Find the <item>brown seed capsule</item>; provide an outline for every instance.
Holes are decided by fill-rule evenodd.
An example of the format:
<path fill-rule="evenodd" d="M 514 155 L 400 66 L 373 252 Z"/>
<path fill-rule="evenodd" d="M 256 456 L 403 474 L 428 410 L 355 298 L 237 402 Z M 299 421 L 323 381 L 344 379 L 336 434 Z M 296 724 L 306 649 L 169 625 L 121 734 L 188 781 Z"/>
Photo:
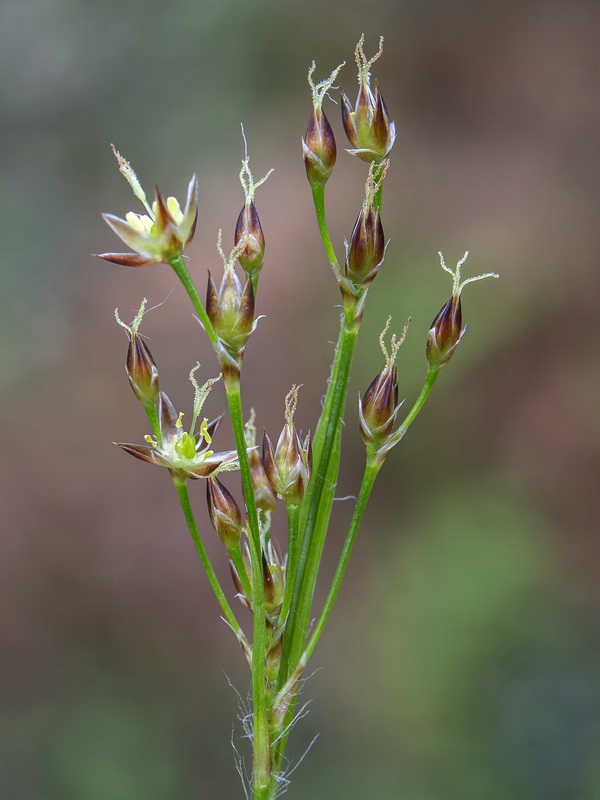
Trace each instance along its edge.
<path fill-rule="evenodd" d="M 336 162 L 337 152 L 335 138 L 330 123 L 320 107 L 315 107 L 312 112 L 302 144 L 305 166 L 308 180 L 312 184 L 325 184 L 332 172 Z"/>
<path fill-rule="evenodd" d="M 265 249 L 265 240 L 260 220 L 254 202 L 247 199 L 237 219 L 234 237 L 234 243 L 236 247 L 243 242 L 244 247 L 238 255 L 239 263 L 249 276 L 254 276 L 258 275 L 263 265 Z"/>
<path fill-rule="evenodd" d="M 460 295 L 453 294 L 436 316 L 427 335 L 426 354 L 430 369 L 438 369 L 448 363 L 454 353 L 462 335 L 462 312 Z"/>
<path fill-rule="evenodd" d="M 139 401 L 146 406 L 153 406 L 158 398 L 159 390 L 159 376 L 157 366 L 149 349 L 143 340 L 136 332 L 132 332 L 129 343 L 126 364 L 126 371 L 132 390 Z"/>
<path fill-rule="evenodd" d="M 242 516 L 239 508 L 233 497 L 223 484 L 216 478 L 208 478 L 207 483 L 207 498 L 208 510 L 211 523 L 220 540 L 228 550 L 239 544 L 242 531 Z"/>

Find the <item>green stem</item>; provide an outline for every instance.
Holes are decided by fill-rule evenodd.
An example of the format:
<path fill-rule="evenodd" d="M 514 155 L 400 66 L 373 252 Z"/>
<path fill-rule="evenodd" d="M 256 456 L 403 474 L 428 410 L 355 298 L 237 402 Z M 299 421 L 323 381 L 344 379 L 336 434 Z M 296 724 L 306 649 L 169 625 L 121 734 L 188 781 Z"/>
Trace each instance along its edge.
<path fill-rule="evenodd" d="M 357 499 L 349 529 L 335 574 L 321 614 L 312 633 L 307 646 L 300 660 L 304 667 L 312 654 L 322 634 L 340 589 L 358 532 L 374 482 L 383 462 L 367 462 L 359 494 Z"/>
<path fill-rule="evenodd" d="M 259 525 L 245 440 L 239 382 L 239 377 L 228 377 L 226 373 L 225 383 L 227 398 L 233 433 L 238 455 L 250 530 L 250 551 L 252 560 L 254 628 L 252 652 L 252 684 L 254 725 L 253 736 L 254 761 L 253 768 L 254 800 L 268 800 L 270 768 L 271 761 L 267 712 L 265 674 L 266 642 L 266 623 L 262 566 L 262 556 Z M 178 256 L 169 262 L 186 290 L 210 341 L 219 357 L 221 348 L 219 340 L 182 257 Z"/>
<path fill-rule="evenodd" d="M 438 377 L 440 369 L 434 369 L 427 372 L 425 382 L 419 396 L 413 406 L 396 432 L 392 435 L 388 441 L 387 451 L 401 440 L 406 433 L 408 429 L 417 416 L 424 405 Z"/>
<path fill-rule="evenodd" d="M 280 617 L 284 625 L 291 603 L 298 552 L 298 532 L 300 505 L 290 503 L 287 506 L 288 530 L 288 550 L 286 564 L 286 578 L 284 599 L 280 613 Z"/>
<path fill-rule="evenodd" d="M 377 457 L 377 453 L 369 453 L 367 463 L 347 536 L 333 580 L 323 608 L 307 645 L 297 662 L 291 661 L 296 666 L 290 672 L 296 679 L 306 666 L 316 647 L 329 618 L 341 586 L 368 500 L 376 478 L 385 458 Z M 439 370 L 429 370 L 422 391 L 407 416 L 394 435 L 388 441 L 395 444 L 402 438 L 423 407 L 439 374 Z M 274 756 L 274 772 L 279 769 L 284 755 L 288 736 L 286 735 L 278 742 Z M 295 700 L 292 700 L 285 722 L 287 725 L 294 714 Z M 279 689 L 284 694 L 290 687 L 284 683 Z"/>
<path fill-rule="evenodd" d="M 343 415 L 350 371 L 358 330 L 354 325 L 348 326 L 347 321 L 343 328 L 340 344 L 340 355 L 337 379 L 330 384 L 331 398 L 321 454 L 316 470 L 313 474 L 313 483 L 295 579 L 294 588 L 289 617 L 291 624 L 291 630 L 287 630 L 283 641 L 281 684 L 286 680 L 289 674 L 289 665 L 297 662 L 303 649 L 310 616 L 310 611 L 322 549 L 322 542 L 313 539 L 330 460 L 341 419 Z M 326 526 L 319 526 L 320 531 L 326 531 Z"/>
<path fill-rule="evenodd" d="M 339 272 L 340 268 L 329 233 L 326 219 L 325 204 L 325 188 L 323 183 L 311 183 L 311 187 L 313 199 L 319 230 L 327 256 L 331 265 Z"/>
<path fill-rule="evenodd" d="M 377 476 L 384 462 L 374 453 L 368 457 L 362 482 L 347 536 L 331 586 L 322 611 L 309 640 L 308 644 L 300 660 L 302 667 L 306 665 L 312 655 L 325 627 L 339 591 L 370 494 Z M 439 374 L 439 370 L 430 370 L 427 374 L 424 385 L 418 398 L 405 419 L 396 432 L 390 439 L 395 444 L 403 437 L 423 407 Z"/>
<path fill-rule="evenodd" d="M 216 347 L 218 344 L 218 337 L 210 320 L 189 273 L 185 262 L 181 256 L 177 256 L 169 261 L 170 266 L 172 267 L 188 294 L 203 327 L 211 343 Z"/>
<path fill-rule="evenodd" d="M 221 607 L 225 618 L 238 637 L 245 637 L 241 628 L 228 602 L 210 561 L 197 527 L 190 501 L 186 479 L 173 477 L 174 484 L 178 494 L 180 503 L 193 541 L 214 593 Z"/>
<path fill-rule="evenodd" d="M 270 782 L 271 760 L 266 693 L 266 655 L 267 637 L 262 562 L 262 552 L 259 523 L 250 468 L 246 446 L 240 390 L 239 378 L 226 377 L 225 385 L 232 428 L 240 465 L 240 470 L 250 530 L 250 549 L 252 564 L 252 589 L 254 621 L 252 672 L 253 713 L 254 718 L 253 739 L 254 758 L 253 779 L 255 800 L 268 800 Z"/>

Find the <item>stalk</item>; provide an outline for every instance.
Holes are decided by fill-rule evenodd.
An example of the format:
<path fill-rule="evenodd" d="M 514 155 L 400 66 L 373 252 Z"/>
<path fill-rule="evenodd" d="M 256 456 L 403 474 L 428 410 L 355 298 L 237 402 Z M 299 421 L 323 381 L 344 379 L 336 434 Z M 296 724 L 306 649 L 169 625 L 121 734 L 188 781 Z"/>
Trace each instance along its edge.
<path fill-rule="evenodd" d="M 253 736 L 254 763 L 253 770 L 254 800 L 268 800 L 271 762 L 265 679 L 266 635 L 266 623 L 262 566 L 262 555 L 259 524 L 245 440 L 239 378 L 226 373 L 225 386 L 231 424 L 239 460 L 242 483 L 250 531 L 250 549 L 252 564 L 254 626 L 252 652 L 252 683 L 254 727 Z M 218 356 L 221 357 L 221 345 L 183 259 L 179 256 L 169 262 L 187 292 L 202 325 Z"/>
<path fill-rule="evenodd" d="M 289 610 L 292 598 L 293 582 L 292 578 L 295 576 L 298 553 L 298 532 L 300 505 L 290 503 L 287 506 L 288 530 L 288 550 L 286 566 L 286 578 L 284 598 L 280 614 L 280 618 L 284 624 Z"/>
<path fill-rule="evenodd" d="M 195 546 L 214 593 L 220 605 L 225 618 L 238 637 L 245 638 L 242 630 L 228 602 L 210 561 L 203 542 L 198 530 L 190 500 L 187 484 L 187 480 L 174 477 L 173 480 L 186 521 Z"/>
<path fill-rule="evenodd" d="M 322 611 L 313 631 L 308 644 L 301 657 L 300 664 L 305 665 L 312 655 L 325 627 L 340 589 L 347 567 L 365 509 L 376 478 L 384 462 L 384 458 L 378 457 L 377 452 L 367 455 L 367 462 L 364 473 L 359 494 L 344 545 L 332 583 Z M 396 432 L 390 439 L 395 444 L 401 440 L 423 407 L 439 374 L 439 370 L 430 370 L 427 374 L 424 385 L 415 403 Z"/>

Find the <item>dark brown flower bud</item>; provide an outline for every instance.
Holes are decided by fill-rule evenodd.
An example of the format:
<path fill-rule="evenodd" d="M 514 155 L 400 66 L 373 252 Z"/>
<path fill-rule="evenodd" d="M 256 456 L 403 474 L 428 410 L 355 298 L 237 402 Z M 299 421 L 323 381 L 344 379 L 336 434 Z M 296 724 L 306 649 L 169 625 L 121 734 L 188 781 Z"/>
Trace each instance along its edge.
<path fill-rule="evenodd" d="M 407 320 L 400 338 L 393 334 L 390 341 L 389 352 L 385 342 L 385 338 L 391 322 L 391 317 L 389 317 L 379 339 L 380 346 L 385 359 L 384 366 L 368 388 L 359 404 L 359 421 L 362 438 L 368 449 L 378 451 L 385 445 L 392 433 L 399 408 L 398 399 L 398 376 L 395 364 L 398 351 L 406 337 L 411 319 Z"/>
<path fill-rule="evenodd" d="M 207 498 L 208 510 L 211 523 L 220 540 L 228 550 L 239 544 L 242 531 L 242 516 L 239 508 L 233 497 L 223 484 L 216 478 L 207 478 Z"/>
<path fill-rule="evenodd" d="M 254 491 L 255 501 L 257 507 L 264 511 L 273 511 L 276 504 L 276 496 L 266 474 L 258 449 L 253 449 L 249 451 L 249 461 Z"/>
<path fill-rule="evenodd" d="M 244 248 L 238 254 L 239 263 L 249 276 L 254 276 L 258 275 L 263 266 L 265 247 L 265 240 L 260 220 L 254 202 L 246 199 L 245 205 L 240 212 L 236 225 L 234 237 L 234 243 L 236 247 L 242 243 Z"/>
<path fill-rule="evenodd" d="M 228 265 L 225 270 L 223 278 L 218 290 L 209 272 L 206 305 L 206 311 L 217 334 L 231 355 L 237 358 L 241 355 L 254 325 L 254 293 L 251 279 L 247 280 L 243 289 L 233 267 Z"/>
<path fill-rule="evenodd" d="M 262 455 L 265 472 L 275 492 L 284 499 L 287 504 L 299 504 L 303 497 L 310 479 L 312 464 L 312 456 L 309 435 L 301 445 L 293 420 L 297 399 L 298 386 L 293 386 L 286 398 L 286 423 L 282 431 L 275 450 L 266 432 L 263 438 Z"/>
<path fill-rule="evenodd" d="M 449 362 L 463 334 L 461 301 L 460 294 L 453 294 L 436 316 L 432 323 L 427 336 L 426 354 L 430 369 L 438 369 Z"/>
<path fill-rule="evenodd" d="M 353 283 L 364 285 L 374 278 L 383 259 L 385 252 L 385 241 L 383 227 L 379 213 L 375 209 L 372 202 L 365 202 L 358 216 L 353 229 L 347 251 L 346 262 L 346 275 Z"/>
<path fill-rule="evenodd" d="M 386 364 L 370 385 L 359 405 L 360 430 L 363 440 L 367 446 L 380 447 L 392 432 L 398 409 L 398 379 L 396 366 Z"/>
<path fill-rule="evenodd" d="M 129 343 L 126 364 L 126 371 L 132 390 L 139 401 L 146 406 L 153 406 L 156 402 L 159 392 L 159 376 L 157 366 L 149 349 L 142 338 L 136 332 L 132 332 Z"/>
<path fill-rule="evenodd" d="M 315 107 L 312 112 L 302 144 L 305 166 L 308 180 L 312 184 L 325 184 L 329 178 L 336 162 L 337 152 L 335 138 L 330 123 L 320 107 Z"/>
<path fill-rule="evenodd" d="M 453 291 L 451 297 L 434 318 L 427 336 L 426 349 L 426 354 L 430 370 L 438 370 L 450 360 L 464 332 L 462 325 L 461 292 L 467 284 L 489 277 L 498 278 L 497 273 L 486 273 L 461 281 L 461 268 L 469 254 L 467 250 L 464 255 L 458 262 L 455 271 L 447 267 L 442 252 L 438 253 L 442 269 L 450 274 L 453 279 Z"/>

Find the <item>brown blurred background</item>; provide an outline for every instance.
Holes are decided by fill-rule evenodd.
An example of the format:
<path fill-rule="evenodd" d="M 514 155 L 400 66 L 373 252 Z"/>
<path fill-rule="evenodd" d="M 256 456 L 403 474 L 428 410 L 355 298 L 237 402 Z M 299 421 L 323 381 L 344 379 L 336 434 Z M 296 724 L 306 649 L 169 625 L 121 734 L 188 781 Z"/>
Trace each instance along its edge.
<path fill-rule="evenodd" d="M 128 320 L 144 296 L 159 306 L 143 323 L 165 387 L 180 409 L 190 409 L 188 371 L 200 359 L 205 377 L 217 370 L 183 292 L 166 266 L 131 271 L 89 257 L 116 245 L 98 212 L 124 213 L 136 205 L 110 154 L 111 141 L 132 161 L 144 185 L 181 196 L 192 170 L 200 176 L 200 222 L 190 254 L 192 271 L 203 291 L 207 268 L 218 272 L 217 229 L 229 240 L 243 198 L 238 182 L 244 121 L 255 176 L 276 168 L 256 199 L 268 245 L 257 310 L 265 316 L 247 348 L 244 401 L 276 437 L 282 423 L 283 398 L 292 382 L 303 383 L 298 419 L 313 429 L 336 335 L 338 294 L 318 240 L 299 144 L 311 109 L 305 74 L 314 57 L 320 78 L 345 59 L 340 85 L 354 95 L 353 45 L 363 30 L 370 53 L 383 32 L 387 49 L 374 70 L 399 131 L 385 192 L 384 223 L 390 242 L 384 267 L 371 291 L 350 389 L 340 496 L 356 493 L 363 460 L 354 400 L 381 366 L 376 336 L 390 313 L 397 331 L 410 313 L 414 322 L 400 356 L 401 394 L 412 403 L 424 377 L 424 339 L 430 321 L 449 294 L 449 281 L 436 262 L 439 248 L 452 264 L 469 248 L 466 272 L 499 271 L 502 279 L 467 287 L 464 304 L 468 332 L 411 434 L 388 460 L 373 497 L 342 594 L 304 694 L 315 701 L 294 735 L 290 755 L 296 760 L 317 733 L 321 736 L 294 776 L 289 800 L 596 800 L 600 797 L 599 566 L 597 511 L 598 437 L 596 352 L 598 299 L 596 61 L 598 18 L 592 2 L 461 0 L 353 0 L 156 2 L 152 0 L 4 0 L 0 6 L 2 271 L 1 307 L 2 479 L 0 800 L 234 800 L 241 797 L 229 742 L 238 702 L 224 674 L 244 696 L 250 683 L 237 644 L 221 620 L 188 538 L 167 473 L 132 460 L 112 446 L 112 440 L 140 441 L 148 426 L 122 372 L 127 339 L 111 317 L 116 305 Z M 327 105 L 341 151 L 328 193 L 331 226 L 339 252 L 360 207 L 365 165 L 345 153 L 338 107 Z M 224 555 L 206 521 L 203 484 L 191 486 L 211 554 L 227 582 Z M 351 508 L 338 503 L 324 571 L 331 575 Z M 214 414 L 224 405 L 220 386 L 209 400 Z M 230 434 L 224 425 L 217 444 L 228 447 Z M 227 480 L 239 496 L 238 476 Z"/>

